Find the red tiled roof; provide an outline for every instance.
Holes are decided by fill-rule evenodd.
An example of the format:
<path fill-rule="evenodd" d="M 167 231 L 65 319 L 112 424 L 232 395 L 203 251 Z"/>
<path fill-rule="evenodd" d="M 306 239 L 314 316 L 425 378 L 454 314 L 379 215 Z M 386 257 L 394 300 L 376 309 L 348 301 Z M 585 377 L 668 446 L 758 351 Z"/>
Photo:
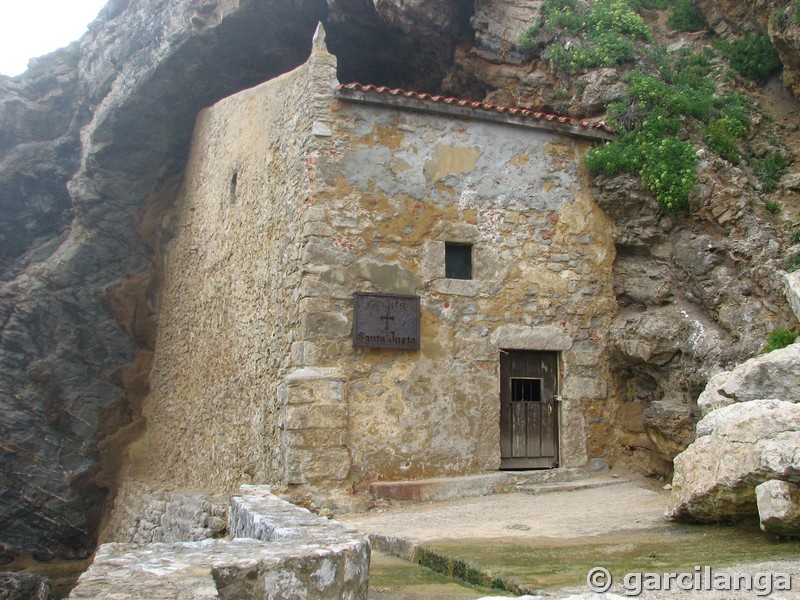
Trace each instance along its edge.
<path fill-rule="evenodd" d="M 510 107 L 470 100 L 405 90 L 400 88 L 392 88 L 354 82 L 346 84 L 337 84 L 337 91 L 346 91 L 391 96 L 397 98 L 406 98 L 427 103 L 447 105 L 502 115 L 511 115 L 539 121 L 563 124 L 569 126 L 614 133 L 614 129 L 602 122 L 591 121 L 586 119 L 578 119 L 516 107 Z"/>

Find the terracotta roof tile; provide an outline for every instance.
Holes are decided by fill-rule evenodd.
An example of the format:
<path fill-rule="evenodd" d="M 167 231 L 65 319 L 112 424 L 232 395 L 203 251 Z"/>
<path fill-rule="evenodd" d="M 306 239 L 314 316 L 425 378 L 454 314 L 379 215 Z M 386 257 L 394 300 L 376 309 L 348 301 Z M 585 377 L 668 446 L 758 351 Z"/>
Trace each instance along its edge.
<path fill-rule="evenodd" d="M 603 131 L 614 134 L 615 130 L 602 121 L 593 121 L 586 119 L 577 119 L 555 114 L 550 114 L 523 108 L 506 106 L 432 94 L 382 86 L 354 82 L 345 84 L 339 84 L 336 89 L 341 90 L 371 94 L 392 96 L 398 98 L 405 98 L 437 104 L 456 105 L 460 107 L 500 114 L 508 114 L 533 120 L 555 122 L 583 128 Z"/>

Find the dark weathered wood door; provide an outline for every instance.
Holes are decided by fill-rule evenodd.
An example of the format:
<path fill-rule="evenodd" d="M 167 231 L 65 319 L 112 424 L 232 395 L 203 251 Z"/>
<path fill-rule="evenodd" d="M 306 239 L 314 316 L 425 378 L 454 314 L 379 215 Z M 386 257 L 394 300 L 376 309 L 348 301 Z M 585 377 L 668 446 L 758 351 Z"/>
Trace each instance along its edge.
<path fill-rule="evenodd" d="M 500 357 L 501 447 L 501 469 L 523 469 L 550 468 L 558 466 L 558 405 L 555 400 L 558 382 L 558 355 L 554 352 L 520 351 L 501 351 Z"/>

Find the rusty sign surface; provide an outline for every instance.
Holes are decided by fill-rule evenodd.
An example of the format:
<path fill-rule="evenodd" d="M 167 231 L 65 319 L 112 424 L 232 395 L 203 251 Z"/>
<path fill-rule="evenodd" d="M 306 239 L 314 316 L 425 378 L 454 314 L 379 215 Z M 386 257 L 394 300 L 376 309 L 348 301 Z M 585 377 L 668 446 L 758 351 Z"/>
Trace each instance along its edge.
<path fill-rule="evenodd" d="M 420 299 L 416 296 L 395 295 L 363 292 L 355 292 L 354 297 L 354 320 L 353 345 L 357 347 L 410 349 L 420 349 Z"/>

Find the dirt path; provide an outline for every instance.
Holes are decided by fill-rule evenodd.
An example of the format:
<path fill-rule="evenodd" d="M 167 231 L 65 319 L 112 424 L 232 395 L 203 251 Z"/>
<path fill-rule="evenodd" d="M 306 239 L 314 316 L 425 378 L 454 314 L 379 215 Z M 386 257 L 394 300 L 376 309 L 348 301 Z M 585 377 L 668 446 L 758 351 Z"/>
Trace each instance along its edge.
<path fill-rule="evenodd" d="M 622 529 L 647 528 L 667 522 L 663 516 L 668 497 L 668 492 L 648 490 L 635 482 L 623 482 L 617 485 L 567 492 L 556 492 L 539 494 L 513 493 L 462 499 L 436 503 L 400 505 L 360 515 L 350 515 L 337 519 L 354 528 L 369 533 L 401 537 L 419 542 L 464 538 L 512 538 L 548 537 L 571 538 L 597 535 Z"/>

